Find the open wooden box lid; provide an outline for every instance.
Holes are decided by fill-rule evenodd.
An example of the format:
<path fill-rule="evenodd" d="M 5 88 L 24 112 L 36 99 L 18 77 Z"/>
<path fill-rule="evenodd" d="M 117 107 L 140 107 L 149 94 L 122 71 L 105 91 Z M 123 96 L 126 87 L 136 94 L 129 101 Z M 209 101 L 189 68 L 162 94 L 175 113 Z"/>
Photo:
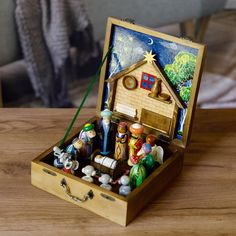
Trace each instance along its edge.
<path fill-rule="evenodd" d="M 185 148 L 189 142 L 191 129 L 200 81 L 203 61 L 205 49 L 205 45 L 198 44 L 187 40 L 171 36 L 140 26 L 113 18 L 109 18 L 107 25 L 104 49 L 104 56 L 110 47 L 112 47 L 109 56 L 102 69 L 100 78 L 98 104 L 97 107 L 97 115 L 100 115 L 100 111 L 107 108 L 113 111 L 113 116 L 135 122 L 142 123 L 149 131 L 158 133 L 161 137 L 173 142 L 177 145 Z"/>

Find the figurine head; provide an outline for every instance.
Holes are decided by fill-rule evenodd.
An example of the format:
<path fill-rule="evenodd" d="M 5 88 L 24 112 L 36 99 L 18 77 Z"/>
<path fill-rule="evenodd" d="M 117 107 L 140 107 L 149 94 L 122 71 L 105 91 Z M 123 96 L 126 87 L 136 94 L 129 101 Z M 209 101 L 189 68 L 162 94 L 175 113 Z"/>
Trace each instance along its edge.
<path fill-rule="evenodd" d="M 118 132 L 124 134 L 127 132 L 127 123 L 125 122 L 120 122 L 118 125 Z"/>
<path fill-rule="evenodd" d="M 82 169 L 82 173 L 83 173 L 88 176 L 95 176 L 96 174 L 96 172 L 93 166 L 89 165 L 88 165 L 83 168 Z"/>
<path fill-rule="evenodd" d="M 111 120 L 112 115 L 113 113 L 108 109 L 106 109 L 101 112 L 101 116 L 103 120 L 102 121 L 104 124 L 109 125 Z"/>
<path fill-rule="evenodd" d="M 135 123 L 131 125 L 130 128 L 130 132 L 131 132 L 133 136 L 137 136 L 141 135 L 144 131 L 144 128 L 141 124 Z"/>
<path fill-rule="evenodd" d="M 143 151 L 147 154 L 151 152 L 152 150 L 151 145 L 149 143 L 145 143 L 143 144 L 141 149 L 143 149 Z"/>
<path fill-rule="evenodd" d="M 96 136 L 96 133 L 94 129 L 94 125 L 89 123 L 88 123 L 84 125 L 83 130 L 86 134 L 88 136 L 86 137 L 93 138 Z"/>
<path fill-rule="evenodd" d="M 156 136 L 152 134 L 150 134 L 146 136 L 146 142 L 148 143 L 153 147 L 156 143 Z"/>
<path fill-rule="evenodd" d="M 140 150 L 137 154 L 139 156 L 145 155 L 144 156 L 148 154 L 152 151 L 151 145 L 148 143 L 144 143 L 142 146 L 142 148 Z"/>
<path fill-rule="evenodd" d="M 119 179 L 118 183 L 122 185 L 128 185 L 130 180 L 129 176 L 125 175 L 124 175 Z"/>
<path fill-rule="evenodd" d="M 107 184 L 111 182 L 112 182 L 112 178 L 107 174 L 102 174 L 100 178 L 99 176 L 99 180 L 98 178 L 99 182 L 101 182 L 103 184 Z"/>
<path fill-rule="evenodd" d="M 78 150 L 79 150 L 83 147 L 84 143 L 81 139 L 74 139 L 72 143 L 75 149 L 76 148 Z"/>

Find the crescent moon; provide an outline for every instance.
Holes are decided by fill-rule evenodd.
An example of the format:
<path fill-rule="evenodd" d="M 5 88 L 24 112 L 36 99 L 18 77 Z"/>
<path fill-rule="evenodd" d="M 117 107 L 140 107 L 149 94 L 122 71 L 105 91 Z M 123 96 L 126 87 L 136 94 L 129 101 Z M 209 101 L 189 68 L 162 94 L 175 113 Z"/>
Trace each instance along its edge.
<path fill-rule="evenodd" d="M 149 44 L 147 45 L 152 45 L 153 43 L 153 39 L 149 37 L 148 39 L 151 41 L 147 43 Z"/>

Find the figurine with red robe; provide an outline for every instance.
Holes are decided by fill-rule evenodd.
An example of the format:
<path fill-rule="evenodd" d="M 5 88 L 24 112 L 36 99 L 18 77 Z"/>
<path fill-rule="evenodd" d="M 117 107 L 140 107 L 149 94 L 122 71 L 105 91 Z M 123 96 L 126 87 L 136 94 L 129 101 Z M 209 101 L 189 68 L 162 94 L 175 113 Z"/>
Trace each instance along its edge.
<path fill-rule="evenodd" d="M 139 158 L 137 154 L 141 148 L 143 143 L 143 141 L 141 137 L 141 135 L 144 131 L 144 127 L 141 124 L 135 123 L 130 126 L 130 128 L 131 136 L 129 140 L 128 147 L 129 145 L 129 157 L 128 164 L 129 166 L 133 166 L 135 164 L 139 162 Z"/>

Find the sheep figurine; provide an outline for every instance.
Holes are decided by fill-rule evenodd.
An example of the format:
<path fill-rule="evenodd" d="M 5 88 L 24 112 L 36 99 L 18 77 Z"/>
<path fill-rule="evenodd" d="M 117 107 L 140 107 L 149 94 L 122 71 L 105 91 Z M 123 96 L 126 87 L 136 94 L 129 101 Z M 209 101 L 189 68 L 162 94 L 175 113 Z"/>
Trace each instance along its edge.
<path fill-rule="evenodd" d="M 111 183 L 113 181 L 111 177 L 107 174 L 102 174 L 100 178 L 99 176 L 99 180 L 98 178 L 99 182 L 103 183 L 99 186 L 103 188 L 104 188 L 108 190 L 111 190 L 112 188 L 112 186 L 108 183 Z"/>
<path fill-rule="evenodd" d="M 126 197 L 131 191 L 131 187 L 129 185 L 130 178 L 126 175 L 124 175 L 119 179 L 118 183 L 122 185 L 120 186 L 119 190 L 119 194 Z"/>
<path fill-rule="evenodd" d="M 83 173 L 86 175 L 82 177 L 82 179 L 87 181 L 91 183 L 93 182 L 93 180 L 92 176 L 95 176 L 96 174 L 96 172 L 93 166 L 89 165 L 88 165 L 83 168 L 82 169 L 82 173 Z"/>

